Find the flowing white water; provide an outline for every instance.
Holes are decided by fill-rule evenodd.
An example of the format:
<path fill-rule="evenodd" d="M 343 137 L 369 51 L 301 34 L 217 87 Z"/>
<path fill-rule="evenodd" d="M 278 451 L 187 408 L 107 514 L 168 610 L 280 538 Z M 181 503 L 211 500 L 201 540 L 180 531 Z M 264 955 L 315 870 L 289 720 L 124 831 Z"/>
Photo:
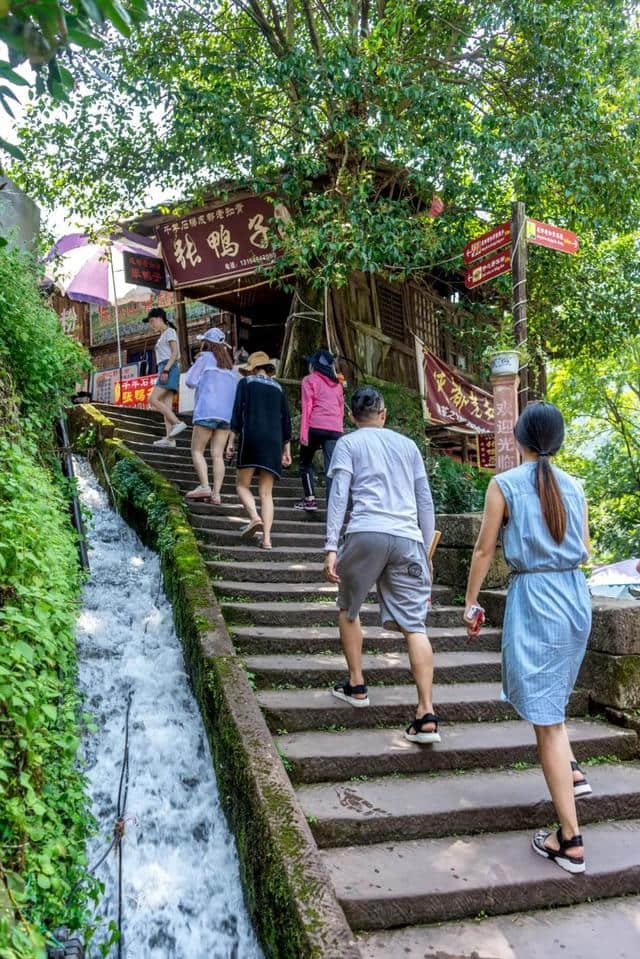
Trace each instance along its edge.
<path fill-rule="evenodd" d="M 85 461 L 76 460 L 80 498 L 93 515 L 88 527 L 91 570 L 76 627 L 80 682 L 87 710 L 94 715 L 98 731 L 88 736 L 85 747 L 89 786 L 100 831 L 88 850 L 91 864 L 99 858 L 111 841 L 123 753 L 127 697 L 132 694 L 129 728 L 130 771 L 126 831 L 123 847 L 124 958 L 129 959 L 260 959 L 261 955 L 243 900 L 236 849 L 221 808 L 211 757 L 197 707 L 187 682 L 180 643 L 174 631 L 171 608 L 164 594 L 159 562 L 108 504 L 107 498 Z M 117 920 L 117 861 L 113 852 L 97 873 L 107 888 L 99 913 L 107 919 Z M 98 956 L 97 945 L 89 955 Z"/>

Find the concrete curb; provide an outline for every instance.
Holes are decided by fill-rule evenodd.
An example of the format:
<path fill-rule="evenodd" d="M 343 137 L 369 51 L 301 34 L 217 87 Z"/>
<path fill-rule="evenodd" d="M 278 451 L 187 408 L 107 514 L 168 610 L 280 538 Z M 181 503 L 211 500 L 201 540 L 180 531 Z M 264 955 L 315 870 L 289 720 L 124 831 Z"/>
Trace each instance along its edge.
<path fill-rule="evenodd" d="M 148 545 L 159 553 L 166 591 L 173 605 L 176 629 L 182 643 L 187 667 L 209 739 L 223 807 L 236 838 L 247 905 L 266 955 L 275 959 L 360 959 L 361 953 L 337 899 L 308 824 L 274 744 L 213 595 L 204 559 L 201 555 L 182 499 L 169 483 L 114 436 L 114 423 L 90 405 L 75 407 L 71 417 L 72 443 L 87 456 L 117 509 Z"/>

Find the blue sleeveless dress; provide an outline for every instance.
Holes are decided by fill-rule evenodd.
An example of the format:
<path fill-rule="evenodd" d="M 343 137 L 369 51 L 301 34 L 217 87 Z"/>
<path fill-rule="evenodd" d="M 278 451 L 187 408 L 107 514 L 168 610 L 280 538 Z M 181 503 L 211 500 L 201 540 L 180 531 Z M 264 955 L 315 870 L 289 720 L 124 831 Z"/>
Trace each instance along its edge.
<path fill-rule="evenodd" d="M 503 696 L 523 718 L 537 725 L 549 725 L 564 722 L 567 703 L 575 684 L 591 629 L 591 601 L 584 573 L 577 567 L 587 559 L 583 536 L 584 493 L 576 480 L 556 467 L 552 467 L 561 492 L 567 513 L 567 530 L 564 541 L 559 546 L 548 532 L 535 486 L 536 463 L 528 462 L 495 477 L 508 505 L 509 519 L 501 532 L 505 558 L 513 573 L 508 592 L 502 638 L 502 670 Z"/>

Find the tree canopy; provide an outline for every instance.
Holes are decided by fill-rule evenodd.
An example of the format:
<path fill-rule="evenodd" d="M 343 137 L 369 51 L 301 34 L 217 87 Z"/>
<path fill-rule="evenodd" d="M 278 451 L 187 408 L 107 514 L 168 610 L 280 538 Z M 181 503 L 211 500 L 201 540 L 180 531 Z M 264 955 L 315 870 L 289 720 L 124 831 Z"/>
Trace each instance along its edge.
<path fill-rule="evenodd" d="M 79 82 L 62 114 L 53 104 L 32 110 L 21 139 L 29 164 L 15 172 L 23 184 L 51 204 L 62 201 L 78 214 L 103 220 L 138 210 L 151 184 L 175 198 L 203 199 L 221 179 L 280 195 L 293 213 L 280 264 L 317 283 L 344 282 L 353 269 L 379 272 L 394 278 L 431 275 L 435 264 L 455 272 L 463 243 L 491 223 L 507 220 L 512 197 L 524 200 L 531 215 L 574 229 L 582 238 L 584 254 L 573 259 L 537 249 L 531 257 L 531 326 L 538 343 L 561 356 L 595 343 L 608 350 L 631 323 L 637 329 L 640 277 L 634 256 L 640 199 L 637 105 L 640 70 L 636 3 L 593 0 L 489 0 L 485 2 L 394 0 L 177 0 L 157 0 L 142 26 L 125 42 L 112 30 L 101 53 L 87 50 L 73 56 Z M 430 214 L 433 194 L 443 198 L 446 212 L 435 220 Z"/>

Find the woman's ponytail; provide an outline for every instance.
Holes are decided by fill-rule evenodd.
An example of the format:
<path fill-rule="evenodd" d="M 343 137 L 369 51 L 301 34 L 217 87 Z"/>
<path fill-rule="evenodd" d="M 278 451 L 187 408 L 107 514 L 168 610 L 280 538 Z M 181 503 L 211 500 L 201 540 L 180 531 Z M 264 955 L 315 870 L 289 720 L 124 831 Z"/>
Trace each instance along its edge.
<path fill-rule="evenodd" d="M 528 405 L 517 421 L 515 431 L 516 439 L 521 446 L 538 454 L 539 458 L 536 466 L 535 485 L 540 500 L 542 513 L 550 534 L 558 546 L 563 542 L 567 527 L 567 512 L 556 477 L 549 461 L 549 457 L 555 455 L 560 449 L 564 440 L 564 422 L 561 412 L 554 405 L 544 402 L 539 402 Z"/>
<path fill-rule="evenodd" d="M 542 513 L 550 533 L 555 542 L 559 545 L 563 542 L 566 533 L 567 523 L 567 513 L 556 478 L 550 464 L 548 455 L 540 455 L 536 467 L 536 488 L 540 499 Z"/>

